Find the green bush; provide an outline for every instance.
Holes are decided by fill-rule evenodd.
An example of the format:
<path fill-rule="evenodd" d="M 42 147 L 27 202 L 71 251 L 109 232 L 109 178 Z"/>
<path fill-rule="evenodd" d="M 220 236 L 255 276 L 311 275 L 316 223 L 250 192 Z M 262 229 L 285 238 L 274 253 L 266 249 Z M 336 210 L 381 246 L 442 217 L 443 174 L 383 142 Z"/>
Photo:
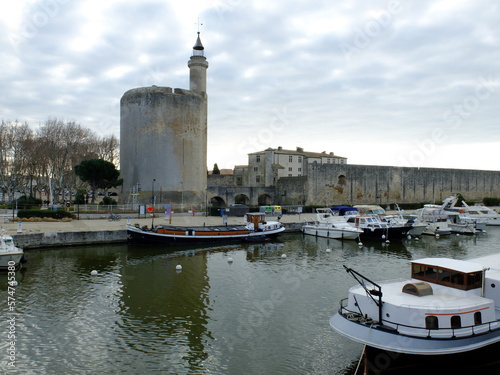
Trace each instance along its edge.
<path fill-rule="evenodd" d="M 483 198 L 483 204 L 486 206 L 499 206 L 500 204 L 500 198 Z"/>
<path fill-rule="evenodd" d="M 99 204 L 100 205 L 117 205 L 117 201 L 107 196 L 105 196 Z"/>
<path fill-rule="evenodd" d="M 32 197 L 28 197 L 25 195 L 24 195 L 17 199 L 17 202 L 18 206 L 25 205 L 30 206 L 34 206 L 38 205 L 39 207 L 42 203 L 42 200 L 37 198 Z"/>
<path fill-rule="evenodd" d="M 41 218 L 49 218 L 56 219 L 71 218 L 74 216 L 70 213 L 62 210 L 52 211 L 54 210 L 18 210 L 17 218 L 32 218 L 36 217 Z"/>

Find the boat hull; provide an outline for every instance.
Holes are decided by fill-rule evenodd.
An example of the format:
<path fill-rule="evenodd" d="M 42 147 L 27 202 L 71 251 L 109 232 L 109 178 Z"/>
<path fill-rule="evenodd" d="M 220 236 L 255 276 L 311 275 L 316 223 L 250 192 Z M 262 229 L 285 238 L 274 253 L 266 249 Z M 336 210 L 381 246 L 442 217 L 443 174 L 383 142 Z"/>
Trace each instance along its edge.
<path fill-rule="evenodd" d="M 436 235 L 442 236 L 449 235 L 451 234 L 451 230 L 446 223 L 429 223 L 427 227 L 422 234 L 425 235 L 437 236 Z"/>
<path fill-rule="evenodd" d="M 304 226 L 302 230 L 304 234 L 311 235 L 318 237 L 328 238 L 333 239 L 338 239 L 342 240 L 347 239 L 358 239 L 361 233 L 362 232 L 354 231 L 349 228 L 341 229 L 343 228 L 323 228 L 315 226 Z"/>
<path fill-rule="evenodd" d="M 500 349 L 500 342 L 487 347 L 463 353 L 444 355 L 439 355 L 425 356 L 399 353 L 388 351 L 366 346 L 364 352 L 364 370 L 363 374 L 368 375 L 399 375 L 403 374 L 408 375 L 417 374 L 419 375 L 432 373 L 435 374 L 465 374 L 498 375 L 500 367 L 500 361 L 497 354 Z"/>
<path fill-rule="evenodd" d="M 141 243 L 150 243 L 174 245 L 179 244 L 195 244 L 218 243 L 231 243 L 250 241 L 254 242 L 265 241 L 275 238 L 285 230 L 283 226 L 274 230 L 260 231 L 245 231 L 240 228 L 236 228 L 239 230 L 232 231 L 225 227 L 199 227 L 181 228 L 173 234 L 165 233 L 159 233 L 145 230 L 132 226 L 127 226 L 127 234 L 129 241 Z M 204 232 L 207 234 L 198 235 L 197 232 Z"/>
<path fill-rule="evenodd" d="M 330 324 L 333 329 L 342 335 L 350 339 L 372 347 L 392 352 L 408 354 L 423 355 L 444 355 L 460 353 L 476 350 L 500 342 L 500 329 L 462 338 L 434 339 L 430 339 L 426 337 L 416 337 L 403 335 L 392 329 L 382 327 L 375 324 L 365 324 L 349 320 L 343 315 L 337 313 L 330 318 Z"/>
<path fill-rule="evenodd" d="M 16 269 L 21 264 L 24 254 L 21 250 L 20 252 L 11 252 L 4 254 L 0 254 L 0 270 L 8 270 L 8 267 L 13 265 Z"/>
<path fill-rule="evenodd" d="M 363 228 L 363 232 L 360 237 L 363 240 L 401 240 L 407 237 L 409 231 L 412 227 L 390 227 L 388 228 Z"/>
<path fill-rule="evenodd" d="M 407 233 L 414 237 L 419 237 L 423 234 L 427 227 L 427 225 L 419 224 L 421 225 L 414 225 L 413 224 L 412 229 Z"/>

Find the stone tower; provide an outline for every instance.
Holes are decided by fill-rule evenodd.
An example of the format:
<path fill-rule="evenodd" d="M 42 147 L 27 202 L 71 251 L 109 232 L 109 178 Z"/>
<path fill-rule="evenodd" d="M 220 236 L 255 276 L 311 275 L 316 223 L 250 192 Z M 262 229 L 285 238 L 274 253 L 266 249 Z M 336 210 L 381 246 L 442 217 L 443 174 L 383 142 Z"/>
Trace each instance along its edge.
<path fill-rule="evenodd" d="M 121 98 L 120 143 L 120 164 L 121 176 L 124 180 L 122 197 L 124 201 L 129 197 L 141 204 L 154 203 L 161 206 L 167 203 L 172 202 L 186 209 L 199 209 L 205 204 L 207 183 L 207 112 L 206 71 L 209 65 L 204 55 L 204 49 L 199 34 L 188 64 L 190 71 L 190 90 L 157 86 L 138 88 L 127 91 Z"/>
<path fill-rule="evenodd" d="M 208 67 L 208 63 L 204 55 L 204 48 L 201 42 L 200 37 L 198 32 L 197 40 L 193 49 L 193 53 L 190 60 L 188 62 L 188 66 L 190 69 L 190 90 L 200 92 L 206 92 L 206 72 Z"/>

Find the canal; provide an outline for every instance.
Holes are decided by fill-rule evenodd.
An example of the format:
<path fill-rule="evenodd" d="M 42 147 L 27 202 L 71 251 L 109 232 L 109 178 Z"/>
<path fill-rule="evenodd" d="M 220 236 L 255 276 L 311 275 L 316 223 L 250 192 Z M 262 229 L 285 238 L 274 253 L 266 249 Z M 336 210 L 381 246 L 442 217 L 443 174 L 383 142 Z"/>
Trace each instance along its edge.
<path fill-rule="evenodd" d="M 488 231 L 474 236 L 453 236 L 436 239 L 431 237 L 394 243 L 372 242 L 360 246 L 354 241 L 344 242 L 294 234 L 283 235 L 277 242 L 205 247 L 175 247 L 123 245 L 72 247 L 27 251 L 28 263 L 16 273 L 17 287 L 8 291 L 7 273 L 0 274 L 0 373 L 13 374 L 256 374 L 354 374 L 364 347 L 341 336 L 330 328 L 328 320 L 355 281 L 345 272 L 343 265 L 353 268 L 375 281 L 409 276 L 409 260 L 426 257 L 443 256 L 462 259 L 499 252 L 500 228 L 488 227 Z"/>

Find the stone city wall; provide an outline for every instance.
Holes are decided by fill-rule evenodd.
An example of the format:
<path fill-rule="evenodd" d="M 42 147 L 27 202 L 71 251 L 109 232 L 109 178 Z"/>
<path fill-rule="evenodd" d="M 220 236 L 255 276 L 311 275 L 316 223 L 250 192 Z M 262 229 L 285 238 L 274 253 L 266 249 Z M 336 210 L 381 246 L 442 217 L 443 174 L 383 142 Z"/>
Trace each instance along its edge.
<path fill-rule="evenodd" d="M 308 168 L 307 191 L 307 204 L 352 204 L 375 203 L 381 204 L 402 203 L 439 202 L 451 195 L 459 193 L 467 200 L 481 200 L 485 197 L 500 197 L 500 172 L 496 171 L 425 168 L 355 165 L 341 165 L 312 163 Z"/>

